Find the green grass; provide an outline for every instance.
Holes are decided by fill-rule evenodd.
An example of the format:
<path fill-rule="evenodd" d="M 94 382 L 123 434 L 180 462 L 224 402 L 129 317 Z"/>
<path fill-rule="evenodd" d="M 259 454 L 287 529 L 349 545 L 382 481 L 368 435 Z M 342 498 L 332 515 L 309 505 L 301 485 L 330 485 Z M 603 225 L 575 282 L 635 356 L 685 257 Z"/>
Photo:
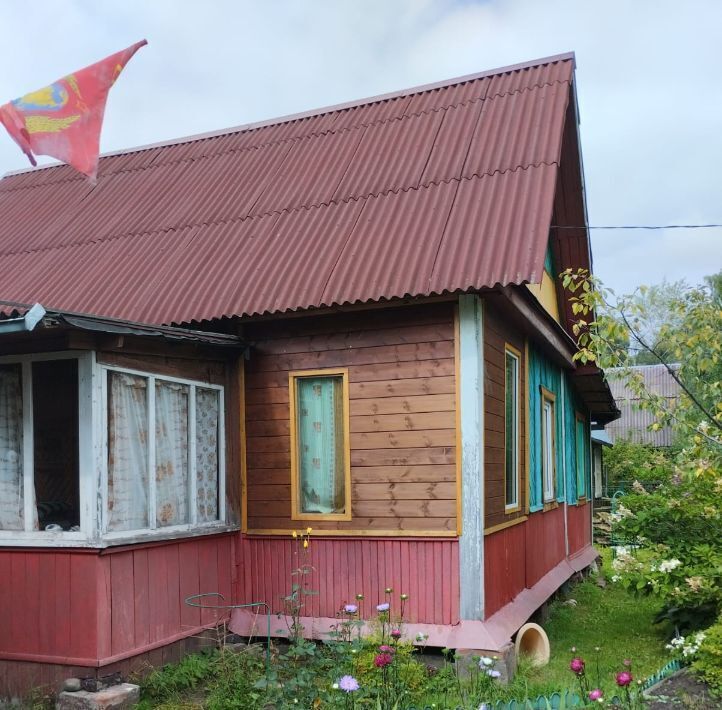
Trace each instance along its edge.
<path fill-rule="evenodd" d="M 573 587 L 567 595 L 552 604 L 550 619 L 544 626 L 550 641 L 551 659 L 547 667 L 529 672 L 528 679 L 531 685 L 574 687 L 575 679 L 569 668 L 572 646 L 577 648 L 576 654 L 586 660 L 587 672 L 592 681 L 596 681 L 596 660 L 598 656 L 602 679 L 610 682 L 614 672 L 621 670 L 622 661 L 626 658 L 632 660 L 632 671 L 635 679 L 644 679 L 657 671 L 672 659 L 664 647 L 671 634 L 668 626 L 651 623 L 659 607 L 659 600 L 649 597 L 635 598 L 620 586 L 609 582 L 605 588 L 599 587 L 593 578 Z M 577 606 L 563 604 L 570 599 L 576 600 Z M 605 566 L 608 570 L 609 555 L 605 554 Z"/>

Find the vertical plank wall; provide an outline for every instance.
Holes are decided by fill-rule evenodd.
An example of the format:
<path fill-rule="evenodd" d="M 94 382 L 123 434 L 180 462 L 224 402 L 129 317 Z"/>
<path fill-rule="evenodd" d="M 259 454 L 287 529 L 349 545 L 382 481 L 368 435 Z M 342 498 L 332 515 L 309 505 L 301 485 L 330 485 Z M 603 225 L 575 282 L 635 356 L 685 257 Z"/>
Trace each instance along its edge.
<path fill-rule="evenodd" d="M 308 577 L 308 588 L 319 593 L 308 598 L 303 616 L 334 618 L 345 603 L 355 603 L 356 595 L 362 594 L 364 599 L 361 611 L 364 617 L 373 616 L 377 604 L 390 600 L 397 606 L 401 592 L 409 596 L 405 613 L 406 620 L 413 623 L 454 624 L 459 620 L 459 563 L 458 540 L 444 539 L 426 540 L 359 538 L 316 539 L 312 535 L 308 558 L 314 572 Z M 268 603 L 273 612 L 283 612 L 282 597 L 289 595 L 291 584 L 299 580 L 290 573 L 300 566 L 302 551 L 298 543 L 289 537 L 244 537 L 239 543 L 238 598 L 243 603 L 262 601 Z M 391 599 L 383 592 L 388 586 L 394 590 Z"/>
<path fill-rule="evenodd" d="M 289 371 L 348 367 L 350 390 L 350 443 L 353 520 L 346 522 L 325 521 L 314 524 L 315 529 L 414 533 L 439 532 L 455 535 L 456 527 L 454 310 L 452 302 L 420 306 L 339 314 L 247 326 L 243 336 L 251 345 L 251 356 L 246 365 L 247 527 L 252 532 L 287 530 L 306 526 L 303 522 L 292 521 L 290 498 Z"/>
<path fill-rule="evenodd" d="M 590 524 L 591 506 L 589 502 L 568 506 L 568 524 L 569 546 L 570 555 L 573 555 L 591 544 L 591 529 Z"/>

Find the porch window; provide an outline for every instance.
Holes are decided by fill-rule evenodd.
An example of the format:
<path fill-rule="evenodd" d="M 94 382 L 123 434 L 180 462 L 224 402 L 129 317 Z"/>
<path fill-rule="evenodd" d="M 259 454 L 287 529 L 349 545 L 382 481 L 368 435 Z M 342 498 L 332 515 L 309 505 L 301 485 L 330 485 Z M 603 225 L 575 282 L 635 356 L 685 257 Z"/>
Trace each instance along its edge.
<path fill-rule="evenodd" d="M 576 471 L 577 497 L 583 499 L 586 495 L 587 448 L 586 443 L 586 425 L 585 418 L 580 413 L 576 413 L 576 434 L 575 438 L 576 448 Z"/>
<path fill-rule="evenodd" d="M 555 436 L 555 395 L 551 392 L 542 387 L 541 408 L 542 459 L 543 499 L 545 503 L 553 501 L 555 496 L 555 449 L 556 445 Z"/>
<path fill-rule="evenodd" d="M 114 541 L 134 541 L 150 536 L 177 535 L 223 527 L 225 519 L 224 392 L 220 386 L 97 364 L 93 352 L 65 352 L 0 357 L 0 545 L 100 545 Z"/>
<path fill-rule="evenodd" d="M 192 526 L 218 522 L 222 517 L 222 388 L 187 381 L 106 368 L 107 372 L 107 473 L 105 530 L 111 534 L 134 531 L 148 531 L 168 529 L 186 529 Z"/>
<path fill-rule="evenodd" d="M 520 445 L 519 422 L 520 400 L 519 390 L 520 374 L 520 354 L 508 345 L 505 350 L 505 512 L 512 512 L 519 508 L 519 482 L 520 476 L 519 453 Z"/>
<path fill-rule="evenodd" d="M 290 373 L 289 380 L 290 391 L 292 488 L 291 493 L 292 519 L 301 520 L 327 519 L 351 520 L 348 400 L 348 376 L 346 370 L 322 370 Z"/>

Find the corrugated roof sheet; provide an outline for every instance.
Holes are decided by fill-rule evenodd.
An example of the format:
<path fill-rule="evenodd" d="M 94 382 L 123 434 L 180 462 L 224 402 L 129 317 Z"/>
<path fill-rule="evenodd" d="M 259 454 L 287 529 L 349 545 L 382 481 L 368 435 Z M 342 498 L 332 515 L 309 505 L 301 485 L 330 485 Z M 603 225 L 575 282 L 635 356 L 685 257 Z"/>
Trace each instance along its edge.
<path fill-rule="evenodd" d="M 621 412 L 620 418 L 605 427 L 612 441 L 622 439 L 655 446 L 670 446 L 673 442 L 673 431 L 671 427 L 665 427 L 653 432 L 649 428 L 656 420 L 653 413 L 639 406 L 640 400 L 628 385 L 628 378 L 618 368 L 610 368 L 604 371 L 612 393 Z M 682 391 L 663 364 L 632 367 L 632 372 L 641 377 L 646 390 L 653 394 L 662 396 L 675 401 Z M 672 368 L 677 369 L 679 365 L 673 364 Z"/>
<path fill-rule="evenodd" d="M 564 124 L 573 73 L 571 54 L 538 62 L 264 124 L 101 157 L 98 184 L 91 186 L 65 165 L 8 175 L 0 183 L 0 282 L 7 297 L 55 308 L 155 323 L 186 322 L 457 291 L 539 280 L 543 266 Z"/>

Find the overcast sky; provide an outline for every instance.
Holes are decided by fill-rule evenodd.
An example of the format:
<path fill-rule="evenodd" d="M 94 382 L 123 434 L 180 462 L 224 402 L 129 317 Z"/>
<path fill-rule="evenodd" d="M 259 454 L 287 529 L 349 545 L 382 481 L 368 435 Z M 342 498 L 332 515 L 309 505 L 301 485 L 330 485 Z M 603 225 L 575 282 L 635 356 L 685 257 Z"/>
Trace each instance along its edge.
<path fill-rule="evenodd" d="M 0 0 L 0 104 L 42 86 L 145 37 L 150 43 L 135 56 L 110 94 L 101 145 L 105 152 L 279 116 L 573 50 L 576 54 L 582 141 L 590 225 L 722 222 L 722 2 L 643 0 L 256 0 Z M 594 270 L 609 286 L 628 292 L 640 284 L 685 278 L 693 284 L 722 267 L 722 230 L 593 231 Z M 0 173 L 27 166 L 26 158 L 4 132 L 0 136 Z"/>

